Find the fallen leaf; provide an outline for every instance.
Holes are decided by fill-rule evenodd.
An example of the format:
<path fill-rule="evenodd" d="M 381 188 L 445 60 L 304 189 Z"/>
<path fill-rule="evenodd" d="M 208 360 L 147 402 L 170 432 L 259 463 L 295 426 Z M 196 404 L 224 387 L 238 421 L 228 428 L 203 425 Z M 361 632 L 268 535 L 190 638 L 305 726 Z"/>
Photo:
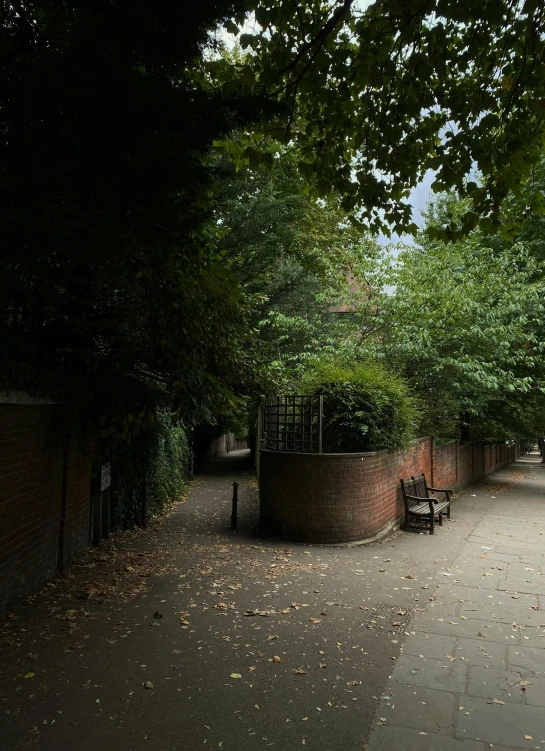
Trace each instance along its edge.
<path fill-rule="evenodd" d="M 153 689 L 153 683 L 150 681 L 145 681 L 143 684 L 143 686 L 147 689 Z"/>
<path fill-rule="evenodd" d="M 272 657 L 274 663 L 279 663 L 281 662 L 281 658 L 278 656 L 276 655 Z"/>
<path fill-rule="evenodd" d="M 278 635 L 274 634 L 276 635 L 270 635 L 268 636 L 268 640 L 274 640 L 278 639 Z"/>
<path fill-rule="evenodd" d="M 304 670 L 300 668 L 294 671 L 296 672 L 294 673 L 299 674 L 306 674 L 306 670 L 305 672 Z"/>
<path fill-rule="evenodd" d="M 311 618 L 310 617 L 309 622 L 316 623 L 320 623 L 320 619 L 315 618 Z"/>
<path fill-rule="evenodd" d="M 493 697 L 492 703 L 495 704 L 504 705 L 505 703 L 504 701 L 494 698 Z"/>
<path fill-rule="evenodd" d="M 533 737 L 529 735 L 525 735 L 523 736 L 525 740 L 533 740 Z"/>
<path fill-rule="evenodd" d="M 35 673 L 33 672 L 27 672 L 23 677 L 26 679 L 30 679 L 35 677 Z"/>

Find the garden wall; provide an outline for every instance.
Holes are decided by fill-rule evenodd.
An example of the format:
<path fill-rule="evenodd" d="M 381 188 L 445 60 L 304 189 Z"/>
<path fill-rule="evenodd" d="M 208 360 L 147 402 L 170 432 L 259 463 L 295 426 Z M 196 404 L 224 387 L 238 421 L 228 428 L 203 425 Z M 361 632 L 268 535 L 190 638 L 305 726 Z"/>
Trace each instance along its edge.
<path fill-rule="evenodd" d="M 50 419 L 56 406 L 28 398 L 11 396 L 6 404 L 6 396 L 0 399 L 0 613 L 4 612 L 10 605 L 36 590 L 60 568 L 71 561 L 90 541 L 91 511 L 91 479 L 97 441 L 91 438 L 71 436 L 63 448 L 62 441 L 53 441 L 50 432 Z"/>
<path fill-rule="evenodd" d="M 396 524 L 405 514 L 398 480 L 425 472 L 430 486 L 451 487 L 457 490 L 466 485 L 476 482 L 502 466 L 511 462 L 519 455 L 518 447 L 477 443 L 461 444 L 456 440 L 438 447 L 433 439 L 426 437 L 413 442 L 406 451 L 388 450 L 355 454 L 318 454 L 285 452 L 260 448 L 260 521 L 262 530 L 285 539 L 310 543 L 345 543 L 376 537 Z"/>

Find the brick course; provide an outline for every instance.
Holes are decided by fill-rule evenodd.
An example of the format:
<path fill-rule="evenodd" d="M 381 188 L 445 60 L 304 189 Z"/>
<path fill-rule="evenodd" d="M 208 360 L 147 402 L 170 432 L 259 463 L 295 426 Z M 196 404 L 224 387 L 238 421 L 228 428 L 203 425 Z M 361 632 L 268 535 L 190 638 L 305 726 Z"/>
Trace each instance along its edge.
<path fill-rule="evenodd" d="M 51 440 L 49 426 L 55 405 L 0 403 L 0 613 L 38 588 L 56 572 L 58 564 L 59 538 L 62 504 L 63 451 L 61 446 Z M 89 544 L 90 524 L 91 477 L 97 442 L 90 437 L 71 436 L 68 447 L 65 523 L 63 554 L 63 563 L 68 565 L 79 552 Z"/>
<path fill-rule="evenodd" d="M 456 440 L 438 447 L 432 438 L 421 438 L 404 451 L 384 451 L 355 454 L 317 454 L 282 452 L 260 449 L 260 521 L 263 531 L 286 539 L 310 543 L 332 543 L 351 542 L 377 536 L 405 516 L 399 480 L 424 472 L 431 486 L 459 488 L 476 481 L 515 459 L 518 454 L 515 448 L 501 445 L 487 446 L 481 443 L 461 444 Z"/>

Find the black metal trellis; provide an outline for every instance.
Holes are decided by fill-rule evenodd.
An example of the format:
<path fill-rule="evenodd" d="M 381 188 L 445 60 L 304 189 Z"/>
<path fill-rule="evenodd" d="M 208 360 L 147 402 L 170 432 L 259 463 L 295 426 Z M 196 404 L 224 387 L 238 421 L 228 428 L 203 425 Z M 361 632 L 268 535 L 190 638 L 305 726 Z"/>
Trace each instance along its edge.
<path fill-rule="evenodd" d="M 290 451 L 314 453 L 322 453 L 323 400 L 323 396 L 288 395 L 267 398 L 263 405 L 263 433 L 264 443 L 267 448 L 280 451 Z"/>

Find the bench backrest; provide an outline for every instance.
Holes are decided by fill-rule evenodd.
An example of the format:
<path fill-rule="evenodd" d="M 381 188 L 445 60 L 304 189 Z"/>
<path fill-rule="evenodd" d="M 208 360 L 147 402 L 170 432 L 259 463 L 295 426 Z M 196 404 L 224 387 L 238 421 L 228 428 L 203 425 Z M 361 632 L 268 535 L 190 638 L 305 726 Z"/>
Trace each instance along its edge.
<path fill-rule="evenodd" d="M 416 479 L 413 475 L 410 480 L 405 480 L 401 479 L 401 485 L 404 501 L 409 508 L 419 502 L 416 501 L 406 499 L 409 496 L 413 496 L 419 498 L 429 498 L 427 485 L 424 473 L 420 474 Z"/>

